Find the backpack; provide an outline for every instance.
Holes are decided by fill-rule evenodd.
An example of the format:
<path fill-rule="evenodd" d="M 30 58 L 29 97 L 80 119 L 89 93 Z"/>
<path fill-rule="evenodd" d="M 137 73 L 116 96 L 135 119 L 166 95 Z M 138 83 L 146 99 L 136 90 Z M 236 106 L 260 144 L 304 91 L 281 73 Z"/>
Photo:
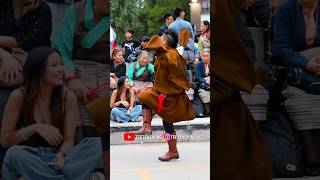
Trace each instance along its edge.
<path fill-rule="evenodd" d="M 196 47 L 191 39 L 190 38 L 186 45 L 183 49 L 183 52 L 182 57 L 189 62 L 194 62 L 196 57 Z"/>
<path fill-rule="evenodd" d="M 281 105 L 280 109 L 275 109 L 269 108 L 267 115 L 267 121 L 261 123 L 261 129 L 264 135 L 268 150 L 270 159 L 272 162 L 273 177 L 284 178 L 301 177 L 303 169 L 302 162 L 302 148 L 299 139 L 298 134 L 293 125 L 290 118 L 285 109 L 284 105 Z"/>
<path fill-rule="evenodd" d="M 310 94 L 320 95 L 320 77 L 318 76 L 316 76 L 308 72 L 301 68 L 290 68 L 288 72 L 288 84 L 299 88 Z"/>

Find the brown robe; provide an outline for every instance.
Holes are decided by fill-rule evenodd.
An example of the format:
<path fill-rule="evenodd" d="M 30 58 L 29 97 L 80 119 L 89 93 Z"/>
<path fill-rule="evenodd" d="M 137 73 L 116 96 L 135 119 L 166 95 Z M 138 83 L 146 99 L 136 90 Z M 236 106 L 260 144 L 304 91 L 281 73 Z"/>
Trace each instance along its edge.
<path fill-rule="evenodd" d="M 165 94 L 166 98 L 163 102 L 163 106 L 164 110 L 158 113 L 161 118 L 170 123 L 172 123 L 187 120 L 191 120 L 195 118 L 195 113 L 191 102 L 185 92 L 185 91 L 192 87 L 188 81 L 184 72 L 184 68 L 186 61 L 181 57 L 176 49 L 163 45 L 160 36 L 153 36 L 150 40 L 146 48 L 151 51 L 155 51 L 157 57 L 155 63 L 155 81 L 154 86 L 150 89 L 139 94 L 138 97 L 139 101 L 146 104 L 153 110 L 157 113 L 158 107 L 158 96 L 161 94 Z"/>
<path fill-rule="evenodd" d="M 243 101 L 240 95 L 240 91 L 250 92 L 258 81 L 257 74 L 253 65 L 250 60 L 245 48 L 241 41 L 234 22 L 235 17 L 245 0 L 216 0 L 213 5 L 215 11 L 214 18 L 214 36 L 215 52 L 213 64 L 213 90 L 211 94 L 213 109 L 211 117 L 213 121 L 213 131 L 212 148 L 213 152 L 212 159 L 212 176 L 214 180 L 271 180 L 272 176 L 271 163 L 268 157 L 267 151 L 264 139 L 246 105 Z"/>

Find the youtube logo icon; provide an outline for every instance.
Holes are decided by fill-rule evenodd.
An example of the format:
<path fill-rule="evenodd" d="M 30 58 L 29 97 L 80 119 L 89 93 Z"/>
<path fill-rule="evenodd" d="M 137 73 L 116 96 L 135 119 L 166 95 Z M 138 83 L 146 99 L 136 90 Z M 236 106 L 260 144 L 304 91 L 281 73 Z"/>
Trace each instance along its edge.
<path fill-rule="evenodd" d="M 135 139 L 135 133 L 126 133 L 128 132 L 124 133 L 124 141 L 134 141 Z"/>

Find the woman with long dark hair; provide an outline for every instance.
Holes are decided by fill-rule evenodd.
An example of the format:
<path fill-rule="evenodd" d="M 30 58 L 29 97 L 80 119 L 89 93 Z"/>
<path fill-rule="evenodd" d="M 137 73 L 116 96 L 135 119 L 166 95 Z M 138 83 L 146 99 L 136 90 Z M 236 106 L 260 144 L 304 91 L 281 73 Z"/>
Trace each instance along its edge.
<path fill-rule="evenodd" d="M 111 113 L 111 117 L 110 117 L 112 121 L 122 122 L 135 121 L 141 121 L 140 117 L 142 109 L 142 105 L 137 105 L 133 108 L 134 104 L 135 98 L 133 90 L 131 88 L 130 82 L 126 76 L 121 76 L 123 77 L 120 77 L 117 83 L 117 89 L 113 91 L 110 102 L 110 107 L 112 108 Z"/>
<path fill-rule="evenodd" d="M 210 22 L 206 20 L 205 20 L 201 22 L 201 27 L 200 25 L 201 33 L 201 37 L 203 37 L 207 38 L 207 36 L 210 30 Z"/>
<path fill-rule="evenodd" d="M 8 148 L 2 168 L 3 179 L 14 179 L 21 177 L 28 179 L 44 179 L 48 180 L 67 179 L 85 179 L 93 169 L 99 166 L 99 162 L 102 150 L 100 138 L 85 138 L 76 145 L 74 144 L 77 113 L 77 100 L 75 95 L 64 87 L 64 70 L 59 53 L 50 47 L 39 47 L 31 51 L 24 65 L 24 83 L 23 87 L 17 89 L 12 92 L 5 108 L 1 130 L 1 145 Z"/>
<path fill-rule="evenodd" d="M 206 21 L 206 20 L 201 23 L 201 33 L 198 44 L 198 49 L 200 52 L 204 50 L 203 49 L 207 48 L 210 49 L 210 25 L 209 21 Z"/>

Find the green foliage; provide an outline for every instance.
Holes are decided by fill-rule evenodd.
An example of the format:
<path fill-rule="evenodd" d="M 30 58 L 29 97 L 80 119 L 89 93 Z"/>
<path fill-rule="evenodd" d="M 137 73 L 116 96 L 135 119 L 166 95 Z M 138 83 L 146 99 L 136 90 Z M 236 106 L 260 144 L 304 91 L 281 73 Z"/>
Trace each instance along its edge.
<path fill-rule="evenodd" d="M 134 39 L 138 40 L 144 35 L 149 35 L 150 37 L 158 32 L 159 28 L 164 24 L 162 19 L 165 14 L 169 13 L 173 14 L 174 9 L 177 7 L 181 7 L 185 10 L 186 14 L 185 19 L 189 21 L 190 15 L 190 11 L 189 0 L 110 0 L 111 4 L 111 19 L 115 20 L 116 26 L 115 30 L 117 34 L 117 42 L 121 43 L 125 41 L 125 34 L 124 32 L 126 28 L 132 28 L 135 32 Z"/>

